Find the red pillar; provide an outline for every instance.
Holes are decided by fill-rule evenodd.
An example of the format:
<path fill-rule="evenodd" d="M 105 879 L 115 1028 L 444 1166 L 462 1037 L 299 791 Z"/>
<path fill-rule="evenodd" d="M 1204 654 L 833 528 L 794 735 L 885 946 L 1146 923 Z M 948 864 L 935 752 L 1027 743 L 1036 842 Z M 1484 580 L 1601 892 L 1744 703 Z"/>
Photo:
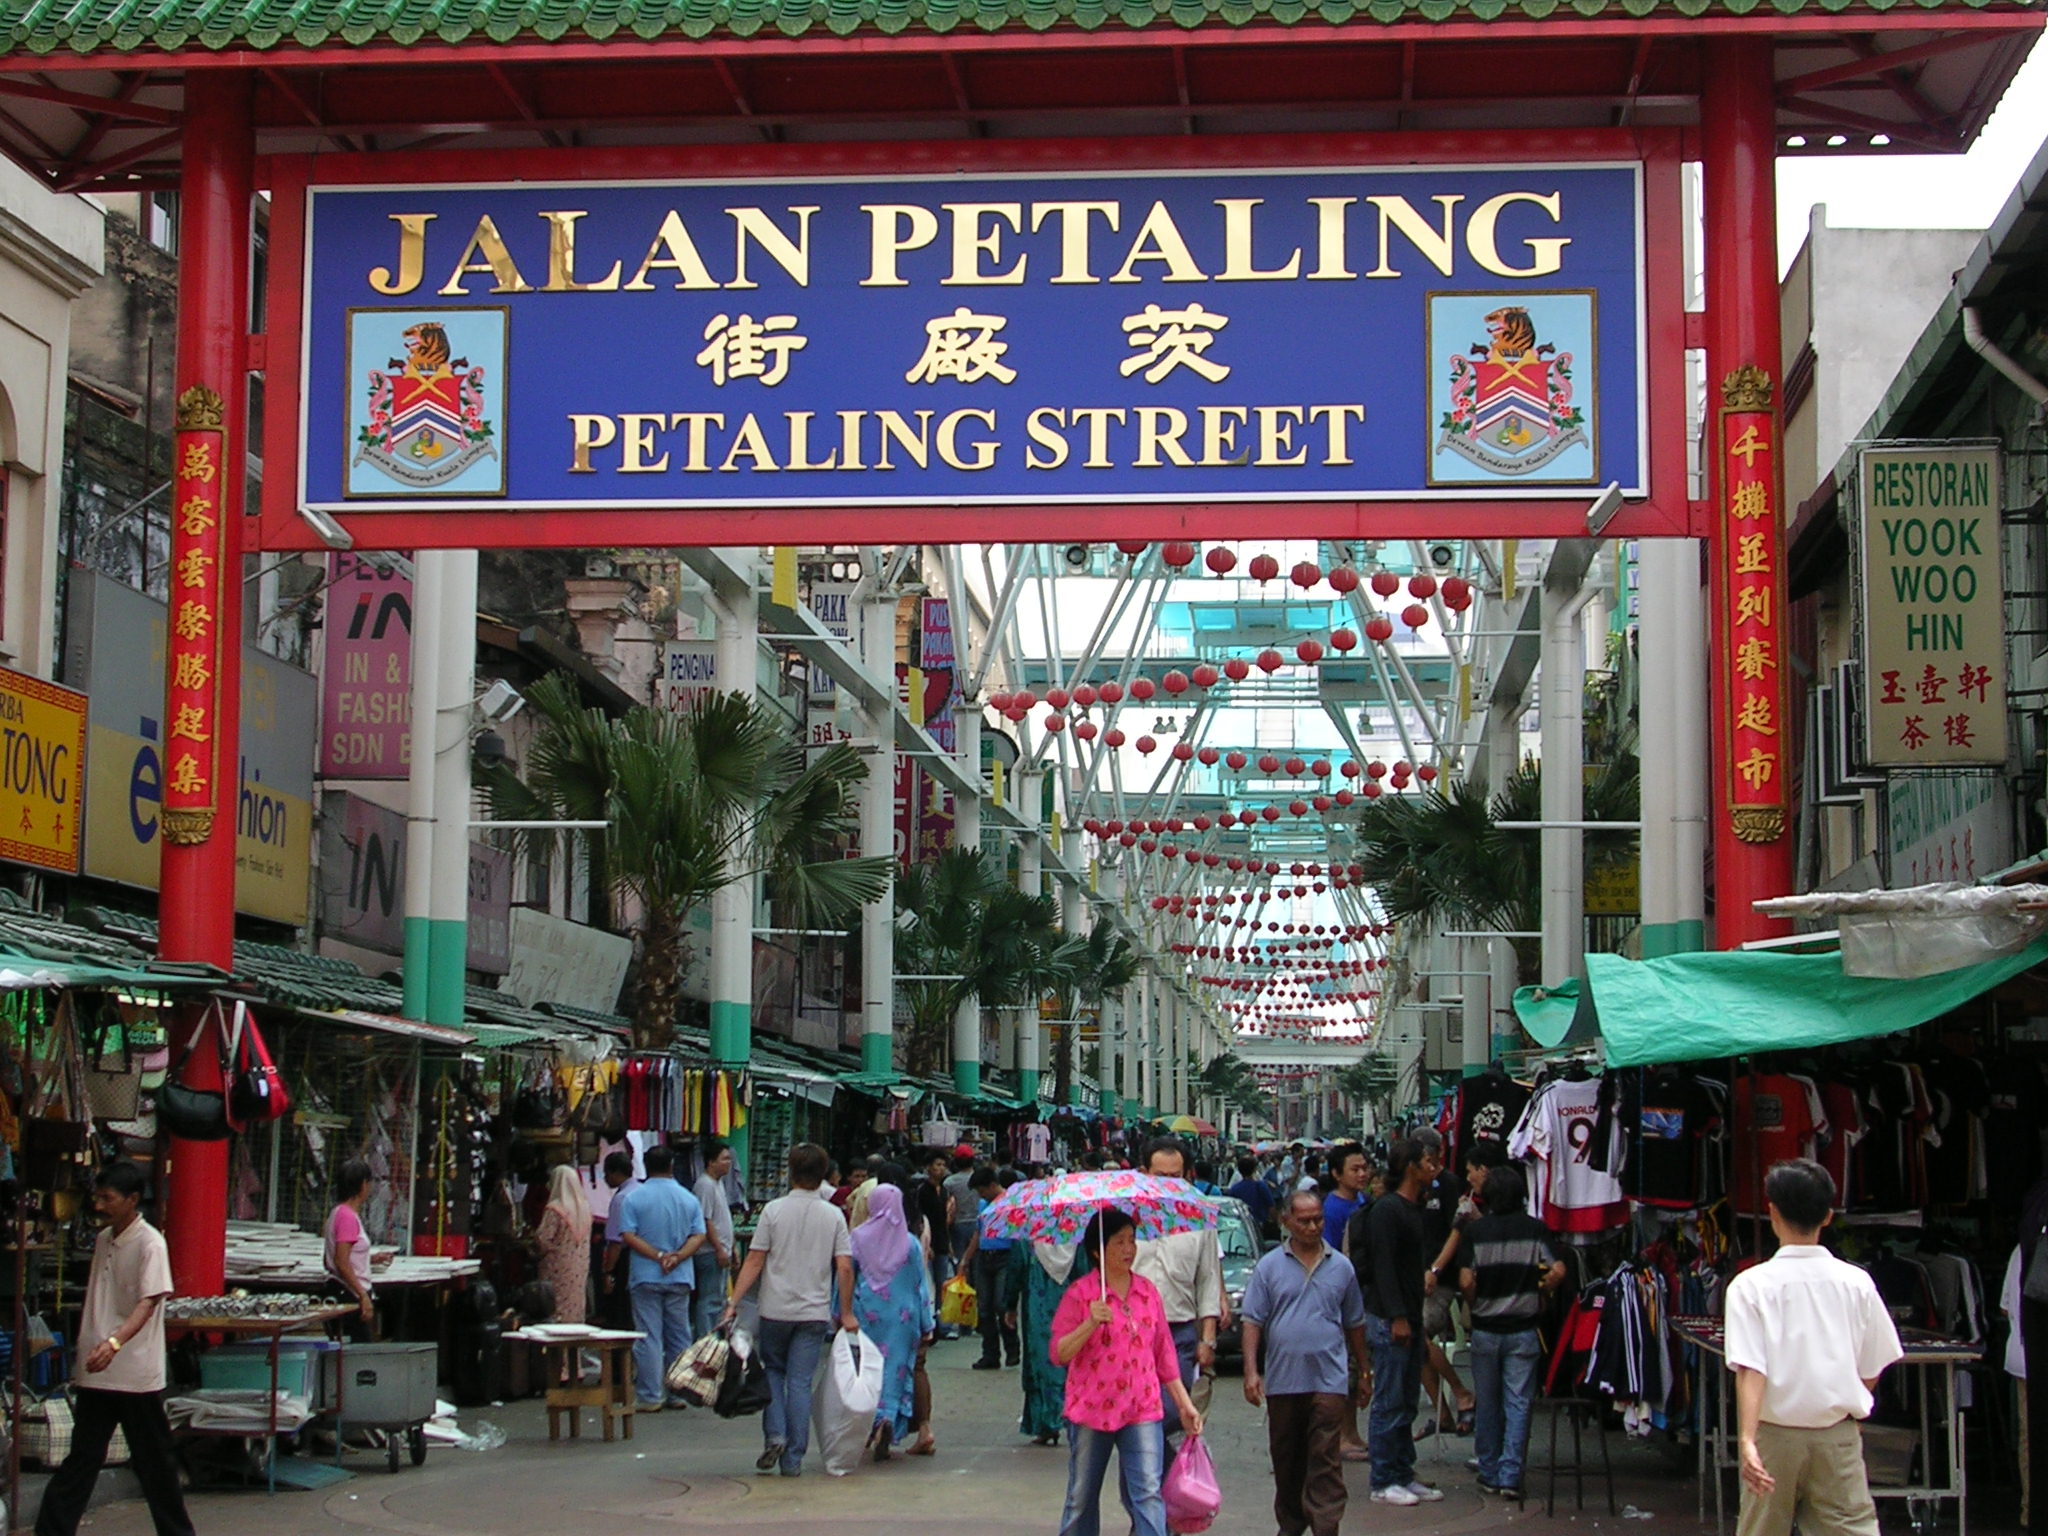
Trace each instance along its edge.
<path fill-rule="evenodd" d="M 1793 735 L 1787 698 L 1789 654 L 1784 648 L 1785 539 L 1779 386 L 1782 370 L 1776 243 L 1774 47 L 1768 38 L 1725 36 L 1705 40 L 1702 110 L 1708 391 L 1707 454 L 1712 480 L 1712 718 L 1715 939 L 1723 949 L 1785 930 L 1752 910 L 1754 900 L 1793 892 L 1794 864 L 1791 830 Z"/>
<path fill-rule="evenodd" d="M 180 191 L 178 332 L 175 381 L 178 397 L 172 528 L 159 922 L 161 958 L 233 968 L 241 635 L 241 524 L 246 455 L 246 374 L 253 138 L 250 78 L 239 70 L 198 69 L 187 73 Z M 178 1292 L 217 1295 L 223 1290 L 229 1144 L 171 1139 L 168 1163 L 166 1235 Z M 218 1053 L 203 1041 L 183 1073 L 188 1085 L 219 1089 Z"/>

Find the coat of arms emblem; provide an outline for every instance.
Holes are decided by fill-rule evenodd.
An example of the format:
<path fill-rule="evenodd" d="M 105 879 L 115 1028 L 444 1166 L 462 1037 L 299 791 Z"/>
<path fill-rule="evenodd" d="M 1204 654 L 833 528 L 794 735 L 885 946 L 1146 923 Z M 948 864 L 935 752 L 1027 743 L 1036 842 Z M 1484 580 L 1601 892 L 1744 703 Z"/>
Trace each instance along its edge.
<path fill-rule="evenodd" d="M 1486 343 L 1449 357 L 1450 380 L 1448 406 L 1441 416 L 1437 452 L 1453 452 L 1491 473 L 1510 476 L 1531 474 L 1570 448 L 1587 443 L 1586 415 L 1574 401 L 1573 354 L 1539 342 L 1528 308 L 1511 306 L 1495 309 L 1485 317 Z"/>
<path fill-rule="evenodd" d="M 407 326 L 400 339 L 406 355 L 368 373 L 367 418 L 358 431 L 355 463 L 370 465 L 409 489 L 424 490 L 446 485 L 475 463 L 499 456 L 494 430 L 485 407 L 485 368 L 453 355 L 446 327 L 431 320 Z"/>

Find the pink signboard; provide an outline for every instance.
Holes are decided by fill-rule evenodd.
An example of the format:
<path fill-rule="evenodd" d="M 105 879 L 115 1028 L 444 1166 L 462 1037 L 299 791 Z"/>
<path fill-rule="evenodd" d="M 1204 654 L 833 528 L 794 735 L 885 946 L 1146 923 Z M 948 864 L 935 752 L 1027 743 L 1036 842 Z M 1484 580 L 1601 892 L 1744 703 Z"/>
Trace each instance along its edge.
<path fill-rule="evenodd" d="M 395 569 L 382 570 L 368 560 L 346 551 L 330 553 L 330 580 L 325 595 L 325 632 L 319 772 L 324 779 L 399 780 L 409 776 L 412 580 Z"/>

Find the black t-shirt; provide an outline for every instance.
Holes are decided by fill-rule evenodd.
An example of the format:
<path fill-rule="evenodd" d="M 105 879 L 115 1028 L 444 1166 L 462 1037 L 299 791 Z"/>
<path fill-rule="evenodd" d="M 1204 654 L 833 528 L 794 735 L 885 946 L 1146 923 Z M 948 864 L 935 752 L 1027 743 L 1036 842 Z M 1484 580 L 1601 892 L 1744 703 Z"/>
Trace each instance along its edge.
<path fill-rule="evenodd" d="M 1630 1193 L 1648 1204 L 1666 1208 L 1690 1208 L 1700 1202 L 1699 1150 L 1701 1138 L 1719 1114 L 1714 1103 L 1690 1071 L 1666 1068 L 1648 1074 L 1636 1112 L 1639 1135 L 1630 1173 L 1623 1180 Z"/>
<path fill-rule="evenodd" d="M 947 1193 L 942 1186 L 936 1186 L 927 1178 L 917 1185 L 916 1206 L 928 1229 L 935 1234 L 945 1233 L 947 1227 L 946 1214 Z"/>
<path fill-rule="evenodd" d="M 1531 1097 L 1530 1091 L 1504 1074 L 1491 1071 L 1466 1080 L 1460 1087 L 1456 1125 L 1457 1168 L 1461 1173 L 1474 1145 L 1485 1141 L 1505 1153 L 1507 1143 Z"/>
<path fill-rule="evenodd" d="M 1404 1317 L 1419 1328 L 1423 1320 L 1424 1269 L 1434 1254 L 1424 1257 L 1422 1217 L 1418 1205 L 1396 1193 L 1389 1193 L 1355 1215 L 1347 1227 L 1346 1246 L 1358 1278 L 1367 1312 L 1389 1321 Z"/>
<path fill-rule="evenodd" d="M 1446 1170 L 1430 1185 L 1425 1187 L 1421 1194 L 1418 1210 L 1426 1266 L 1433 1263 L 1450 1237 L 1465 1185 L 1464 1181 Z"/>

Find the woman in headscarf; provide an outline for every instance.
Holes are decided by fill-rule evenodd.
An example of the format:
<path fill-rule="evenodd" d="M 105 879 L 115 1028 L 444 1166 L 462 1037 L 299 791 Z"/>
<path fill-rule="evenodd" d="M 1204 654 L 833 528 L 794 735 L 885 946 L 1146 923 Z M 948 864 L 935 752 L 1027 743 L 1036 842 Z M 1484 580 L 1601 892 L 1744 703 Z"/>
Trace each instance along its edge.
<path fill-rule="evenodd" d="M 872 1441 L 876 1461 L 887 1461 L 892 1440 L 911 1431 L 914 1412 L 914 1373 L 920 1345 L 928 1341 L 935 1322 L 928 1267 L 923 1261 L 922 1246 L 907 1228 L 902 1190 L 883 1182 L 869 1196 L 868 1219 L 851 1234 L 855 1273 L 854 1312 L 863 1332 L 881 1349 L 884 1363 L 883 1382 Z"/>
<path fill-rule="evenodd" d="M 1057 1445 L 1065 1426 L 1066 1370 L 1051 1359 L 1051 1321 L 1069 1284 L 1089 1268 L 1078 1246 L 1036 1241 L 1013 1246 L 1011 1292 L 1017 1299 L 1022 1342 L 1022 1380 L 1024 1401 L 1019 1430 L 1039 1446 Z"/>
<path fill-rule="evenodd" d="M 554 1298 L 553 1321 L 581 1324 L 585 1319 L 592 1217 L 584 1187 L 575 1169 L 566 1164 L 555 1167 L 549 1177 L 547 1200 L 535 1234 L 540 1253 L 540 1277 L 552 1287 Z"/>
<path fill-rule="evenodd" d="M 946 1233 L 936 1229 L 919 1208 L 919 1188 L 930 1186 L 925 1178 L 915 1175 L 905 1164 L 889 1163 L 883 1177 L 898 1188 L 902 1195 L 906 1222 L 926 1269 L 929 1282 L 934 1244 L 946 1242 Z M 929 1348 L 936 1331 L 920 1340 L 913 1371 L 913 1406 L 907 1429 L 915 1433 L 916 1439 L 907 1451 L 909 1455 L 930 1456 L 936 1453 L 936 1441 L 932 1423 L 932 1392 L 927 1368 Z"/>

